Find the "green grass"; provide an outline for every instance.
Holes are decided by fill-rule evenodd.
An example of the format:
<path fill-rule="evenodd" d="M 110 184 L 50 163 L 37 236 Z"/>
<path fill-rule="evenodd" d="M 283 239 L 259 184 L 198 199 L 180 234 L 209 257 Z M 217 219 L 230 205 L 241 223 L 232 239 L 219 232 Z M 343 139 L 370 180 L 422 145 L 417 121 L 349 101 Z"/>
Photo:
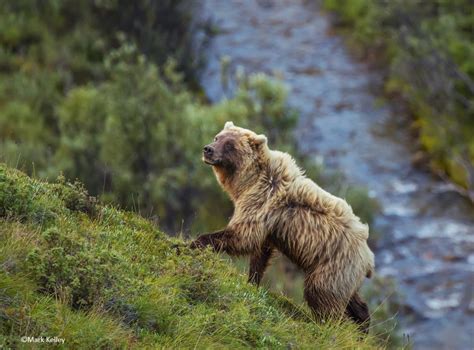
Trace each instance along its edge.
<path fill-rule="evenodd" d="M 0 348 L 31 348 L 31 344 L 21 343 L 21 336 L 65 338 L 65 344 L 54 345 L 60 348 L 105 349 L 126 348 L 235 349 L 244 348 L 353 349 L 371 349 L 379 346 L 372 337 L 361 339 L 353 324 L 341 321 L 320 325 L 312 321 L 306 309 L 297 306 L 285 298 L 248 284 L 245 277 L 221 257 L 209 251 L 190 251 L 181 239 L 170 239 L 151 223 L 140 216 L 98 203 L 78 184 L 70 184 L 61 179 L 54 183 L 41 182 L 0 164 Z M 51 348 L 50 343 L 38 347 Z M 180 245 L 179 252 L 172 247 Z"/>

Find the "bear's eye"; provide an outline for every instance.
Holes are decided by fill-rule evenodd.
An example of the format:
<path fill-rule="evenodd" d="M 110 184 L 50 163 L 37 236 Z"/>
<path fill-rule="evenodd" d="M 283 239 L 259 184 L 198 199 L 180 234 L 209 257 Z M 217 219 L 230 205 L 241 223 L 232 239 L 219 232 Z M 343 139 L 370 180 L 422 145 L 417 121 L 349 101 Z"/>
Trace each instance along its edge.
<path fill-rule="evenodd" d="M 215 143 L 218 139 L 217 135 L 214 139 L 214 141 Z"/>
<path fill-rule="evenodd" d="M 226 151 L 232 151 L 234 148 L 234 146 L 232 142 L 229 142 L 225 143 L 224 147 Z"/>

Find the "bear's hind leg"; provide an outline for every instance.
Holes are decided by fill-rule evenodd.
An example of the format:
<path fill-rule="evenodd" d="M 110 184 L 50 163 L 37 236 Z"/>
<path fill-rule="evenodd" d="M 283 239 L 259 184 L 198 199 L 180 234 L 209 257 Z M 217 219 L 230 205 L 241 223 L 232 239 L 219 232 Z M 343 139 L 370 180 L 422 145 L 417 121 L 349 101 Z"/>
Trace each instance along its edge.
<path fill-rule="evenodd" d="M 370 322 L 370 317 L 369 310 L 367 304 L 359 297 L 358 293 L 354 293 L 349 302 L 345 311 L 345 314 L 352 320 L 357 323 L 359 327 L 363 333 L 368 334 L 369 330 Z"/>

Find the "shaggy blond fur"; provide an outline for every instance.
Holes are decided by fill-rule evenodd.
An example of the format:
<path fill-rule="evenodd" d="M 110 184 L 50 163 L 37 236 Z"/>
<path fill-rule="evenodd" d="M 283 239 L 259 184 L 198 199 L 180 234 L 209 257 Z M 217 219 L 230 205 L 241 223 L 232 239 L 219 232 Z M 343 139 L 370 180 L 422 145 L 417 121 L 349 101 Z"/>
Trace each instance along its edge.
<path fill-rule="evenodd" d="M 205 147 L 204 161 L 211 165 L 222 188 L 228 193 L 234 204 L 235 211 L 225 230 L 199 237 L 191 246 L 195 247 L 212 246 L 215 250 L 237 255 L 252 255 L 249 280 L 258 284 L 275 248 L 280 251 L 305 272 L 305 299 L 319 319 L 345 314 L 361 323 L 368 320 L 366 306 L 356 294 L 365 277 L 370 277 L 374 267 L 374 256 L 367 244 L 369 226 L 361 223 L 347 202 L 325 191 L 306 176 L 289 154 L 268 149 L 266 137 L 236 126 L 228 122 L 212 144 Z M 365 305 L 365 314 L 361 316 L 351 310 L 361 304 Z"/>

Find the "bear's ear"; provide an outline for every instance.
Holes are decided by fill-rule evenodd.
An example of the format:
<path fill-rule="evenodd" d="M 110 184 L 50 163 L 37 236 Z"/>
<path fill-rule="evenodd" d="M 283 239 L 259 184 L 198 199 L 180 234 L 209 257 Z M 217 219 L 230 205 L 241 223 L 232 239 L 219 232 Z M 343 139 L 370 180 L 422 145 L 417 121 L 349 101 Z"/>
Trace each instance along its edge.
<path fill-rule="evenodd" d="M 234 125 L 232 121 L 229 121 L 225 123 L 224 129 L 228 129 L 234 127 Z"/>
<path fill-rule="evenodd" d="M 254 144 L 258 146 L 261 145 L 266 144 L 267 142 L 267 137 L 265 135 L 261 134 L 256 136 L 252 140 Z"/>

